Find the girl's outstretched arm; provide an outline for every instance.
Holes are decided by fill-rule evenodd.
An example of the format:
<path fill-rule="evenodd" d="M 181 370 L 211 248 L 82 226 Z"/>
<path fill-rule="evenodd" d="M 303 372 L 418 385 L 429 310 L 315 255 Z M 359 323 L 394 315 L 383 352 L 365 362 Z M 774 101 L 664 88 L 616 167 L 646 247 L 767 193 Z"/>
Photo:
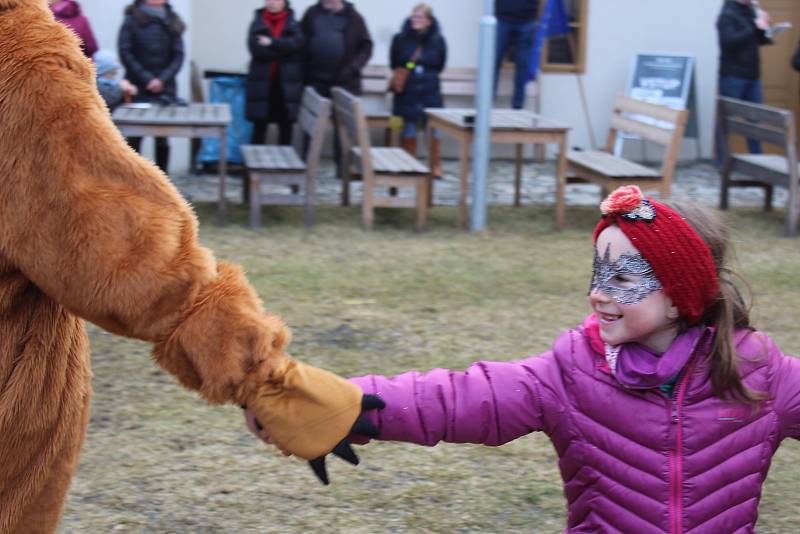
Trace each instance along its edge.
<path fill-rule="evenodd" d="M 413 371 L 393 377 L 372 375 L 350 379 L 367 394 L 373 394 L 385 401 L 386 407 L 382 410 L 365 414 L 379 430 L 379 439 L 410 442 L 432 446 L 440 441 L 492 445 L 500 445 L 534 431 L 547 431 L 561 404 L 552 385 L 560 379 L 559 368 L 552 352 L 513 362 L 477 362 L 463 372 L 436 369 L 423 373 Z"/>

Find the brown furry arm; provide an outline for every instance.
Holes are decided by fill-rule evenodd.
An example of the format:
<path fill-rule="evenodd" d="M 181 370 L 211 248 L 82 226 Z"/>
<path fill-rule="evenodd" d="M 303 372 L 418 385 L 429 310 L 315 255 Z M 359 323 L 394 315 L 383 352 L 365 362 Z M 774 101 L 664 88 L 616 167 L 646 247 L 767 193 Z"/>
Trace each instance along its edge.
<path fill-rule="evenodd" d="M 16 12 L 16 19 L 0 18 L 0 72 L 0 256 L 12 263 L 48 296 L 72 312 L 118 334 L 155 342 L 154 357 L 186 386 L 198 390 L 208 401 L 247 404 L 272 430 L 284 448 L 302 456 L 324 454 L 347 435 L 360 410 L 361 390 L 339 377 L 292 360 L 282 352 L 291 336 L 281 320 L 264 312 L 262 304 L 238 267 L 215 261 L 211 253 L 198 245 L 195 215 L 163 174 L 129 148 L 114 125 L 97 91 L 91 63 L 80 54 L 75 37 L 53 19 L 44 3 Z"/>

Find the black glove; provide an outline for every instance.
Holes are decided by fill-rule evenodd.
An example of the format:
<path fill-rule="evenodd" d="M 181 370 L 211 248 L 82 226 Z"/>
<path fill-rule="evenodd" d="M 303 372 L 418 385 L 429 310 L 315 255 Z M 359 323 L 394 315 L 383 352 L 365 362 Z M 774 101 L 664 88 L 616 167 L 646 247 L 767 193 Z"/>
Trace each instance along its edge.
<path fill-rule="evenodd" d="M 350 433 L 363 435 L 372 438 L 377 438 L 380 430 L 363 416 L 364 410 L 381 409 L 385 408 L 385 401 L 374 395 L 365 394 L 362 398 L 362 402 L 361 413 L 356 420 L 351 429 Z M 359 459 L 352 447 L 348 439 L 345 438 L 334 447 L 331 453 L 354 465 L 359 465 Z M 327 455 L 324 455 L 309 461 L 310 466 L 315 474 L 325 486 L 329 484 L 325 461 Z"/>

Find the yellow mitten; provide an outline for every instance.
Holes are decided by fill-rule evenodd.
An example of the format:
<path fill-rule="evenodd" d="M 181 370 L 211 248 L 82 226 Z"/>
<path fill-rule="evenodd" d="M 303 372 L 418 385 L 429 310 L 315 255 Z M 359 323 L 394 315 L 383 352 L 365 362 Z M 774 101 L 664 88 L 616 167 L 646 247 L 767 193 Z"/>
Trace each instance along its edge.
<path fill-rule="evenodd" d="M 267 382 L 260 386 L 247 400 L 247 408 L 252 411 L 258 421 L 266 430 L 273 442 L 281 449 L 303 459 L 310 460 L 326 455 L 349 434 L 361 411 L 362 392 L 359 387 L 330 372 L 298 362 L 287 357 L 271 372 Z"/>

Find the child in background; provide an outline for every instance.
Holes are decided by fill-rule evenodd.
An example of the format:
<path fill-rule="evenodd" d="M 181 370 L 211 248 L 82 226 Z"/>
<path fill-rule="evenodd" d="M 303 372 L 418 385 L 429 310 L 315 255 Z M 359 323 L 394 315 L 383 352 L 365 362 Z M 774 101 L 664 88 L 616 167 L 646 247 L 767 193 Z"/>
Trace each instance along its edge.
<path fill-rule="evenodd" d="M 124 102 L 129 101 L 133 96 L 137 94 L 137 88 L 127 80 L 118 78 L 121 66 L 117 58 L 111 51 L 101 50 L 94 54 L 98 90 L 111 112 Z"/>
<path fill-rule="evenodd" d="M 378 395 L 386 408 L 364 414 L 378 429 L 377 439 L 412 442 L 431 446 L 440 441 L 498 446 L 537 430 L 547 433 L 556 448 L 568 506 L 567 532 L 694 532 L 725 533 L 754 532 L 761 492 L 773 455 L 784 438 L 800 438 L 800 360 L 785 356 L 768 336 L 749 325 L 748 310 L 727 268 L 728 234 L 717 213 L 693 204 L 663 203 L 646 198 L 632 185 L 614 191 L 601 205 L 602 217 L 594 232 L 595 254 L 589 301 L 594 312 L 579 326 L 560 335 L 550 352 L 515 362 L 478 362 L 462 373 L 438 368 L 427 373 L 411 372 L 392 377 L 368 376 L 352 379 L 368 395 Z M 268 441 L 268 428 L 256 432 Z"/>

